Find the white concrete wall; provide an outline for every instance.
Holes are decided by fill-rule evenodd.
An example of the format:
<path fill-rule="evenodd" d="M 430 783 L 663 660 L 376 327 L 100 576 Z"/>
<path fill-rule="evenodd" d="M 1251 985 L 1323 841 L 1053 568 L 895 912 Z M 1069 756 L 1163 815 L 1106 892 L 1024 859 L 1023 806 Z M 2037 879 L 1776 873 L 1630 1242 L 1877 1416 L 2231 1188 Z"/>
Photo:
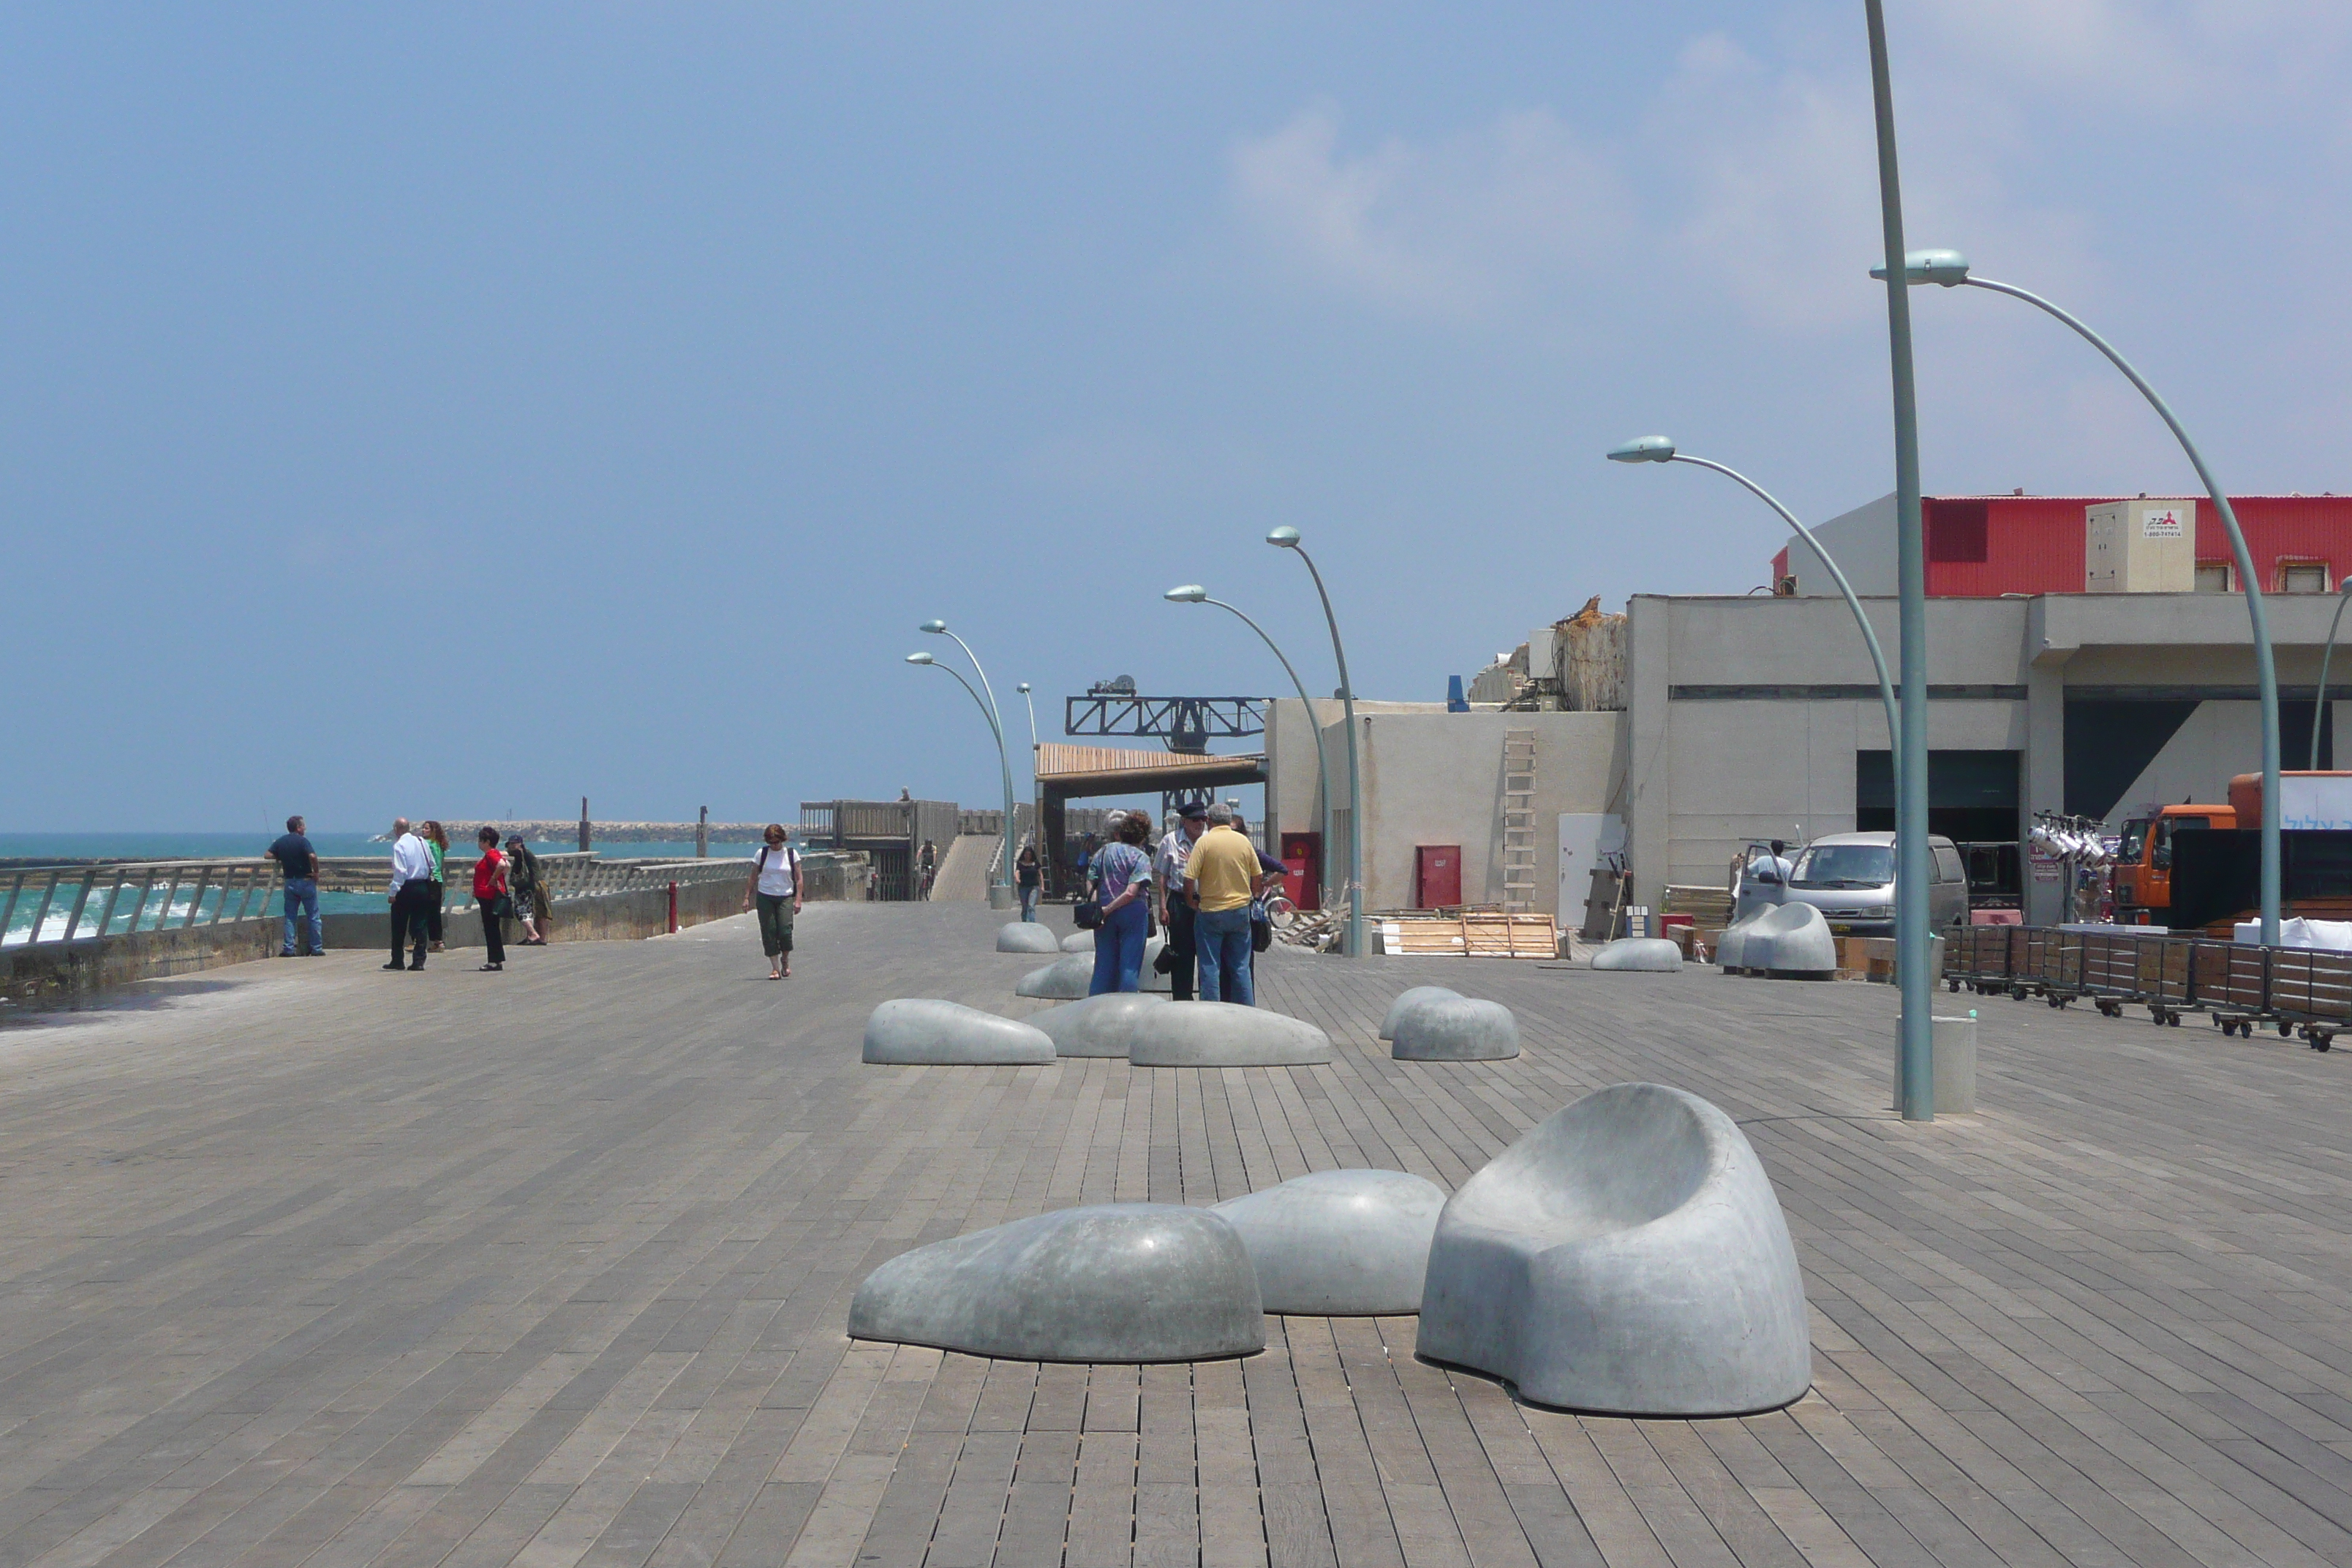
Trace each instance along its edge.
<path fill-rule="evenodd" d="M 1893 595 L 1898 591 L 1897 546 L 1895 525 L 1895 496 L 1891 493 L 1819 524 L 1807 524 L 1845 574 L 1857 595 Z M 1803 596 L 1839 595 L 1835 584 L 1801 536 L 1791 533 L 1787 538 L 1789 571 L 1799 578 L 1799 594 Z"/>

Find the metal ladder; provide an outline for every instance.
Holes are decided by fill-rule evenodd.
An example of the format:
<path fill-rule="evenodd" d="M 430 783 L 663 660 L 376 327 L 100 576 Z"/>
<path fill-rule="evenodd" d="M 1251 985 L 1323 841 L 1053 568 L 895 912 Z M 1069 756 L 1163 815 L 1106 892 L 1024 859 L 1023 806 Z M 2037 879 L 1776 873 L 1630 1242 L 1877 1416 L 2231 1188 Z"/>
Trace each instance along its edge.
<path fill-rule="evenodd" d="M 1507 730 L 1503 748 L 1503 907 L 1506 912 L 1528 912 L 1537 908 L 1537 839 L 1534 801 L 1536 776 L 1536 735 L 1533 730 Z"/>

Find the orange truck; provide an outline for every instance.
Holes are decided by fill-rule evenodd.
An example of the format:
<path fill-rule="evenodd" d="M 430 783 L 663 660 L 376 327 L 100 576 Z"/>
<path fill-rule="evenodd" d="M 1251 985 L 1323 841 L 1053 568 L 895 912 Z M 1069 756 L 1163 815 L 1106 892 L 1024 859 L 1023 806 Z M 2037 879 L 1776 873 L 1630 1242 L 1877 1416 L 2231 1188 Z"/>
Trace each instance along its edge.
<path fill-rule="evenodd" d="M 2163 807 L 2156 815 L 2126 823 L 2114 876 L 2115 901 L 2118 923 L 2166 924 L 2174 907 L 2174 874 L 2179 838 L 2184 834 L 2210 832 L 2230 835 L 2231 848 L 2254 854 L 2253 838 L 2262 823 L 2261 774 L 2245 773 L 2231 779 L 2227 804 L 2184 804 Z M 2282 772 L 2282 832 L 2297 839 L 2308 835 L 2337 835 L 2352 829 L 2352 772 Z M 2289 878 L 2282 911 L 2339 918 L 2352 889 L 2334 887 L 2338 879 L 2322 865 L 2334 856 L 2295 856 L 2290 848 L 2289 858 L 2310 860 L 2310 876 Z M 2219 849 L 2224 840 L 2200 841 Z"/>

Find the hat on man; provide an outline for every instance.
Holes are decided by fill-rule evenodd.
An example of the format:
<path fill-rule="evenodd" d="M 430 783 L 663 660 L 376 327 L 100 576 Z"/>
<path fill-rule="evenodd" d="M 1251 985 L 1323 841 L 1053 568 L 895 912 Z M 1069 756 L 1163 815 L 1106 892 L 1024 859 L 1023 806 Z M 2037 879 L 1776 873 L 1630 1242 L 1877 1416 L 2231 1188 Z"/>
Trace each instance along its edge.
<path fill-rule="evenodd" d="M 1208 814 L 1205 804 L 1199 802 L 1189 802 L 1179 807 L 1177 814 L 1180 818 L 1190 820 L 1202 820 L 1206 818 Z"/>

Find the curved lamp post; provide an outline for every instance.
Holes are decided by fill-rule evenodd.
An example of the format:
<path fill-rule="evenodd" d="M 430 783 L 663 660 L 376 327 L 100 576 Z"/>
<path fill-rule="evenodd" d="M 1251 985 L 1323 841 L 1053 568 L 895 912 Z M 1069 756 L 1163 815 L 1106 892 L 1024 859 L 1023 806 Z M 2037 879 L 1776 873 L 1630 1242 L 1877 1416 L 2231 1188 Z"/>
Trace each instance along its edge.
<path fill-rule="evenodd" d="M 1036 774 L 1039 747 L 1031 683 L 1024 681 L 1018 684 L 1016 689 L 1024 698 L 1032 740 L 1033 831 L 1037 837 L 1036 847 L 1042 868 L 1047 858 L 1043 842 L 1043 813 Z"/>
<path fill-rule="evenodd" d="M 972 691 L 971 685 L 952 666 L 938 665 L 958 678 L 981 705 L 999 751 L 1003 805 L 1003 881 L 992 884 L 992 906 L 1011 907 L 1014 854 L 1013 837 L 1013 801 L 1009 763 L 1001 718 L 982 668 L 966 643 L 948 629 L 944 621 L 935 619 L 923 622 L 919 629 L 928 633 L 947 636 L 961 647 L 981 679 L 981 691 Z M 929 654 L 908 655 L 908 663 L 933 665 L 937 662 Z"/>
<path fill-rule="evenodd" d="M 1315 740 L 1318 758 L 1318 776 L 1316 818 L 1322 849 L 1318 853 L 1319 901 L 1327 903 L 1329 829 L 1328 810 L 1328 768 L 1321 726 L 1316 723 L 1312 702 L 1296 669 L 1265 629 L 1235 605 L 1212 597 L 1201 584 L 1187 584 L 1167 590 L 1162 598 L 1178 604 L 1204 604 L 1222 608 L 1236 616 L 1258 636 L 1281 664 L 1302 701 L 1306 718 Z"/>
<path fill-rule="evenodd" d="M 2274 946 L 2279 941 L 2280 895 L 2280 727 L 2276 674 L 2263 598 L 2250 552 L 2230 500 L 2181 423 L 2163 399 L 2115 347 L 2078 318 L 2046 299 L 2017 286 L 1970 276 L 1967 258 L 1958 251 L 1938 249 L 1907 252 L 1902 264 L 1906 284 L 1933 283 L 1948 288 L 1969 286 L 2007 295 L 2034 306 L 2073 329 L 2113 363 L 2144 396 L 2172 432 L 2204 486 L 2225 529 L 2244 594 L 2256 660 L 2262 723 L 2263 820 L 2261 831 L 2261 913 L 2263 943 Z M 1885 277 L 1884 268 L 1873 269 L 1873 276 Z"/>
<path fill-rule="evenodd" d="M 1349 826 L 1346 892 L 1348 906 L 1345 947 L 1347 956 L 1359 957 L 1364 954 L 1362 897 L 1362 840 L 1360 769 L 1352 690 L 1339 634 L 1326 587 L 1295 526 L 1272 529 L 1265 540 L 1269 545 L 1292 551 L 1306 564 L 1316 585 L 1333 643 L 1347 734 L 1349 794 Z"/>
<path fill-rule="evenodd" d="M 2331 620 L 2330 629 L 2324 649 L 2315 697 L 2308 765 L 2310 771 L 2318 772 L 2320 738 L 2326 708 L 2326 692 L 2330 659 L 2347 603 L 2352 601 L 2352 578 L 2347 578 L 2338 589 L 2338 602 Z"/>
<path fill-rule="evenodd" d="M 1896 696 L 1877 637 L 1845 574 L 1812 532 L 1773 496 L 1742 474 L 1726 465 L 1678 452 L 1672 439 L 1664 436 L 1649 436 L 1624 443 L 1608 452 L 1610 460 L 1627 463 L 1652 462 L 1684 462 L 1718 472 L 1738 483 L 1766 503 L 1804 540 L 1829 572 L 1848 605 L 1865 641 L 1876 674 L 1898 779 L 1901 730 Z"/>

